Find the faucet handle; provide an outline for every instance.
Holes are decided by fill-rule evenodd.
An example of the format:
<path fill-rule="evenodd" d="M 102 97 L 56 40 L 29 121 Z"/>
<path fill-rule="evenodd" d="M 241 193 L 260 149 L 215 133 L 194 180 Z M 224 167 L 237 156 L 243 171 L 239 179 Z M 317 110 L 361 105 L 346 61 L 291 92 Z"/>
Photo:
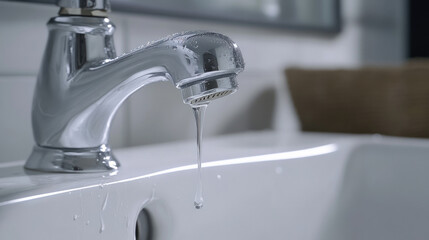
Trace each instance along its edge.
<path fill-rule="evenodd" d="M 62 15 L 70 15 L 87 16 L 106 17 L 108 12 L 110 11 L 110 0 L 57 0 L 56 3 L 61 8 L 59 14 Z"/>

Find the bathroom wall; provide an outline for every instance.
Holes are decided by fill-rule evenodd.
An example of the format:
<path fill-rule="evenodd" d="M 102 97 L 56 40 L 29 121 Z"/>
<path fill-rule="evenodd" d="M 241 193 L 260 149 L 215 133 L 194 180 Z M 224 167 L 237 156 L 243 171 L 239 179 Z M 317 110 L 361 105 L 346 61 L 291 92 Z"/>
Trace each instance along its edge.
<path fill-rule="evenodd" d="M 205 137 L 244 131 L 272 128 L 282 134 L 295 134 L 299 128 L 288 94 L 283 73 L 284 68 L 290 66 L 315 67 L 356 67 L 369 64 L 399 64 L 405 60 L 405 19 L 405 0 L 344 0 L 341 7 L 343 28 L 339 34 L 326 34 L 306 33 L 261 27 L 205 21 L 120 13 L 112 13 L 111 17 L 117 28 L 115 38 L 118 54 L 129 51 L 149 41 L 155 40 L 175 32 L 200 29 L 224 33 L 236 41 L 241 48 L 246 62 L 246 71 L 239 76 L 240 88 L 238 93 L 212 103 L 207 111 L 205 125 Z M 46 21 L 57 13 L 57 7 L 44 5 L 0 1 L 0 162 L 23 160 L 29 155 L 33 144 L 30 116 L 32 95 L 39 66 L 47 37 Z M 180 93 L 169 83 L 161 83 L 149 86 L 137 92 L 121 107 L 114 120 L 111 132 L 111 146 L 122 147 L 149 144 L 192 138 L 195 134 L 193 118 L 190 108 L 181 103 Z"/>

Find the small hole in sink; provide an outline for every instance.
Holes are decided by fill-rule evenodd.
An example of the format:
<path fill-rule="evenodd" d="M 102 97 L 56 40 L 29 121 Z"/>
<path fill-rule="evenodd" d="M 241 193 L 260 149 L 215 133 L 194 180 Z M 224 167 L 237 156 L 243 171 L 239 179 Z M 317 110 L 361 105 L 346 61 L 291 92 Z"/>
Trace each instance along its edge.
<path fill-rule="evenodd" d="M 149 240 L 153 239 L 152 236 L 152 225 L 149 212 L 145 209 L 142 209 L 139 214 L 137 219 L 135 233 L 135 239 L 138 240 Z"/>

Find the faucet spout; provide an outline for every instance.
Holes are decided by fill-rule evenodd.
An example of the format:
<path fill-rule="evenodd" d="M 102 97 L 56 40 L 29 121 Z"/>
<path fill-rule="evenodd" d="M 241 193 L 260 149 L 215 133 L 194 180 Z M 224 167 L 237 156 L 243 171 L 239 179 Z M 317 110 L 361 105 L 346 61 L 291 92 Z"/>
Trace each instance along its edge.
<path fill-rule="evenodd" d="M 111 122 L 116 111 L 124 100 L 134 92 L 148 84 L 159 81 L 171 81 L 182 93 L 184 103 L 195 105 L 204 103 L 235 92 L 238 86 L 234 77 L 244 69 L 244 63 L 238 46 L 226 36 L 216 33 L 200 31 L 176 34 L 145 46 L 119 57 L 115 55 L 112 37 L 114 26 L 107 18 L 77 17 L 55 17 L 49 23 L 50 35 L 48 45 L 39 75 L 33 102 L 32 122 L 36 146 L 26 164 L 26 168 L 49 171 L 78 172 L 104 171 L 117 168 L 119 164 L 112 154 L 108 144 L 108 135 Z"/>

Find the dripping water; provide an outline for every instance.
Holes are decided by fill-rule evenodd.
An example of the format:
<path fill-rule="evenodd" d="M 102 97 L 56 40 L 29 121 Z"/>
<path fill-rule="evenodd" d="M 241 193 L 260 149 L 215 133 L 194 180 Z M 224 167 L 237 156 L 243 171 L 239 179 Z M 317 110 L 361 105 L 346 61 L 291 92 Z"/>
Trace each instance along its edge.
<path fill-rule="evenodd" d="M 102 233 L 105 229 L 105 224 L 103 216 L 103 214 L 106 208 L 109 195 L 107 193 L 106 195 L 103 202 L 101 211 L 100 212 L 100 226 L 99 233 Z"/>
<path fill-rule="evenodd" d="M 194 201 L 194 205 L 196 209 L 201 209 L 203 206 L 204 199 L 203 198 L 203 193 L 202 178 L 201 167 L 202 151 L 201 153 L 202 147 L 202 136 L 203 126 L 202 126 L 204 118 L 205 111 L 208 105 L 208 103 L 204 103 L 206 104 L 195 105 L 191 105 L 195 117 L 197 133 L 197 159 L 198 173 L 198 177 L 195 196 Z"/>

